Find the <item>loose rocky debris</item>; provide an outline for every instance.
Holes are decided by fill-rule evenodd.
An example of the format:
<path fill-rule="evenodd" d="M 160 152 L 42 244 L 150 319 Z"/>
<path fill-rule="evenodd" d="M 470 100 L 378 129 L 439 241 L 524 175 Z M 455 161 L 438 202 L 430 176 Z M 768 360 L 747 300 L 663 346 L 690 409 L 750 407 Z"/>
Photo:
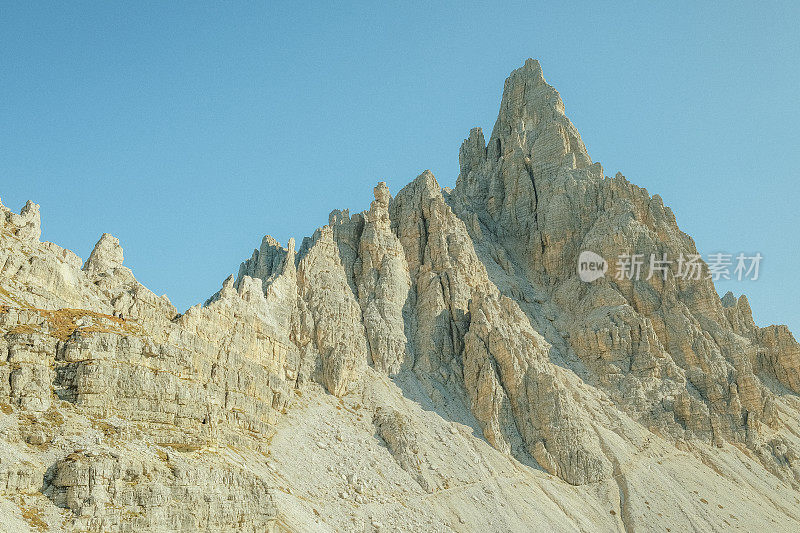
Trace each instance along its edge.
<path fill-rule="evenodd" d="M 104 233 L 85 263 L 73 253 L 41 239 L 39 207 L 30 201 L 18 214 L 0 206 L 0 524 L 12 531 L 575 531 L 796 530 L 800 529 L 800 433 L 800 347 L 785 326 L 756 327 L 746 297 L 718 296 L 711 280 L 666 278 L 581 281 L 574 270 L 579 252 L 588 249 L 606 258 L 625 253 L 696 254 L 696 246 L 661 200 L 619 175 L 610 179 L 590 157 L 556 90 L 545 81 L 539 63 L 530 59 L 506 80 L 499 117 L 487 143 L 479 127 L 470 131 L 459 152 L 460 172 L 455 189 L 443 189 L 427 170 L 392 197 L 385 182 L 375 186 L 372 206 L 365 212 L 332 211 L 329 222 L 296 249 L 294 239 L 284 247 L 269 236 L 207 302 L 182 312 L 135 281 L 117 239 Z"/>

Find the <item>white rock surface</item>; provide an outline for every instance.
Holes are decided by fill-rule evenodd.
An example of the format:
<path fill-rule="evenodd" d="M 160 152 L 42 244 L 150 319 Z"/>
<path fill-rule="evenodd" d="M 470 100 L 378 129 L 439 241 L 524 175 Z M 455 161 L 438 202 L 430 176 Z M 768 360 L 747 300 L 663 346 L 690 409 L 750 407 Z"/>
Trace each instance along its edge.
<path fill-rule="evenodd" d="M 607 258 L 626 252 L 697 253 L 692 239 L 679 230 L 670 208 L 620 175 L 609 179 L 590 157 L 557 92 L 545 80 L 538 62 L 530 59 L 507 79 L 499 116 L 488 144 L 479 128 L 470 131 L 459 152 L 460 174 L 454 190 L 443 190 L 427 170 L 392 197 L 385 183 L 378 183 L 370 209 L 353 215 L 339 210 L 296 251 L 293 239 L 285 248 L 269 236 L 211 298 L 182 313 L 134 280 L 117 239 L 104 233 L 84 265 L 74 253 L 40 240 L 39 208 L 30 201 L 18 215 L 0 204 L 0 524 L 14 531 L 717 531 L 800 530 L 800 347 L 785 326 L 756 327 L 746 297 L 718 297 L 711 280 L 662 279 L 619 281 L 609 276 L 584 284 L 574 272 L 579 252 L 589 249 Z"/>

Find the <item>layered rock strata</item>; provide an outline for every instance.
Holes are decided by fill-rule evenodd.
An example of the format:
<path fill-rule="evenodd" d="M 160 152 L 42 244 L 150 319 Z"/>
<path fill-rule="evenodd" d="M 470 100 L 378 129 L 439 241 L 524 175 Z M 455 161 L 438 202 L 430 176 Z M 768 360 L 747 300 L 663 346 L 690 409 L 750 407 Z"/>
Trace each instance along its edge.
<path fill-rule="evenodd" d="M 296 248 L 268 237 L 212 297 L 183 313 L 139 283 L 125 265 L 119 240 L 104 233 L 84 264 L 73 252 L 41 240 L 39 207 L 29 201 L 18 214 L 0 205 L 0 514 L 14 530 L 203 531 L 525 530 L 532 526 L 560 530 L 751 529 L 769 522 L 776 531 L 800 528 L 800 436 L 796 427 L 800 406 L 800 346 L 785 326 L 757 327 L 745 296 L 719 298 L 704 263 L 698 280 L 667 274 L 634 280 L 608 275 L 586 284 L 574 270 L 583 249 L 611 258 L 625 253 L 696 256 L 696 246 L 661 200 L 618 176 L 606 177 L 600 164 L 592 161 L 556 90 L 545 81 L 539 63 L 530 59 L 507 79 L 498 119 L 487 143 L 479 127 L 470 131 L 459 152 L 460 172 L 454 189 L 443 189 L 427 170 L 392 197 L 385 182 L 375 186 L 372 206 L 362 213 L 334 210 L 327 223 Z"/>

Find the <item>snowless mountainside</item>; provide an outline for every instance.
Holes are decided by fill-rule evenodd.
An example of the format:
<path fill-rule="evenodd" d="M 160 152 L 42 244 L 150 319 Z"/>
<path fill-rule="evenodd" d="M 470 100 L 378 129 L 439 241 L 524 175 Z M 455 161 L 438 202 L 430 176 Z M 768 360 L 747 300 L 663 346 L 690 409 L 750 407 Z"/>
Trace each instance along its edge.
<path fill-rule="evenodd" d="M 756 327 L 745 296 L 719 298 L 711 280 L 662 277 L 617 280 L 611 274 L 586 284 L 576 275 L 577 254 L 586 249 L 612 259 L 623 253 L 697 254 L 693 239 L 679 230 L 671 210 L 619 174 L 611 179 L 591 160 L 555 89 L 545 82 L 538 62 L 529 60 L 506 80 L 499 117 L 487 143 L 481 129 L 473 129 L 461 147 L 457 187 L 443 190 L 430 172 L 424 172 L 392 198 L 384 182 L 377 184 L 369 211 L 332 211 L 328 223 L 297 247 L 292 239 L 286 248 L 268 236 L 214 296 L 183 313 L 135 281 L 116 238 L 104 233 L 87 260 L 40 238 L 39 206 L 30 202 L 17 214 L 0 205 L 0 528 L 9 531 L 643 531 L 800 530 L 800 347 L 785 326 Z"/>

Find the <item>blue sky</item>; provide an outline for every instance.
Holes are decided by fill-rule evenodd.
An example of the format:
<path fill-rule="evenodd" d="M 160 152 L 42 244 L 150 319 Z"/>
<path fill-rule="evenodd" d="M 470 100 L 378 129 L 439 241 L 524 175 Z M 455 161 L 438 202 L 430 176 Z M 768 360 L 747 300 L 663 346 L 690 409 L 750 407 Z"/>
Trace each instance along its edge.
<path fill-rule="evenodd" d="M 557 88 L 592 157 L 610 176 L 619 171 L 673 208 L 682 229 L 693 236 L 701 252 L 760 252 L 764 257 L 759 281 L 719 283 L 718 289 L 748 294 L 758 324 L 785 323 L 800 333 L 800 253 L 797 246 L 800 154 L 800 49 L 800 9 L 791 3 L 668 6 L 664 3 L 601 3 L 419 4 L 385 7 L 372 3 L 352 4 L 155 2 L 3 3 L 0 7 L 0 192 L 4 204 L 18 210 L 28 198 L 42 205 L 43 237 L 86 257 L 104 230 L 121 238 L 127 263 L 146 286 L 169 297 L 181 310 L 211 295 L 268 232 L 282 242 L 311 234 L 333 208 L 367 209 L 375 182 L 385 179 L 394 193 L 428 167 L 444 186 L 456 183 L 459 145 L 473 125 L 492 131 L 505 77 L 528 57 L 539 58 L 548 81 Z"/>

